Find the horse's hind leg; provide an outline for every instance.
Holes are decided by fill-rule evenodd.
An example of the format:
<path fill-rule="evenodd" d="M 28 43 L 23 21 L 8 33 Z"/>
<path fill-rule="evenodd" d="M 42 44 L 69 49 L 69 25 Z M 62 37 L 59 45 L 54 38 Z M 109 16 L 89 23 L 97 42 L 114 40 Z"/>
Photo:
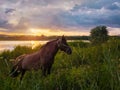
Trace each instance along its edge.
<path fill-rule="evenodd" d="M 27 70 L 22 70 L 21 74 L 20 81 L 21 82 L 26 71 Z"/>

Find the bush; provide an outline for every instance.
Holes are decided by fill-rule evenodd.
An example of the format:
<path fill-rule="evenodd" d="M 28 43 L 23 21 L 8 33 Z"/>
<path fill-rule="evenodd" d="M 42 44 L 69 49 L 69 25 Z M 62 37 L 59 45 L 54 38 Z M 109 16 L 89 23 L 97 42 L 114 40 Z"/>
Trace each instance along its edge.
<path fill-rule="evenodd" d="M 92 44 L 100 44 L 106 42 L 108 39 L 108 32 L 106 28 L 106 26 L 98 26 L 94 28 L 93 28 L 90 33 L 90 38 L 91 36 L 90 40 Z"/>

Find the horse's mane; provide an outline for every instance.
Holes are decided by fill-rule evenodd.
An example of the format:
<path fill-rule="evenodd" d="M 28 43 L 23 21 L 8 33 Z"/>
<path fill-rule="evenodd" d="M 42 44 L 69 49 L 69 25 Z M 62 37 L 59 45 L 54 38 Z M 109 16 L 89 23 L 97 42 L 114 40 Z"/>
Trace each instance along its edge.
<path fill-rule="evenodd" d="M 59 39 L 54 39 L 56 40 L 52 40 L 48 42 L 41 47 L 41 49 L 44 48 L 50 44 L 58 40 Z"/>
<path fill-rule="evenodd" d="M 55 39 L 55 40 L 50 41 L 45 44 L 47 45 L 58 40 L 59 39 Z"/>

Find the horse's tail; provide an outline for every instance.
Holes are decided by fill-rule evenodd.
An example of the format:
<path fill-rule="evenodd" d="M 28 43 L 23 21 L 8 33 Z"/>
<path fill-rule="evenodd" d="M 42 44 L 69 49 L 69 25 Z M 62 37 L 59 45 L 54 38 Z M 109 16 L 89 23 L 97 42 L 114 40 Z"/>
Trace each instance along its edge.
<path fill-rule="evenodd" d="M 21 70 L 20 72 L 18 68 L 20 67 L 16 66 L 13 66 L 13 67 L 9 75 L 11 77 L 17 77 L 21 72 Z"/>
<path fill-rule="evenodd" d="M 16 77 L 21 73 L 22 69 L 22 62 L 25 56 L 26 55 L 22 55 L 18 57 L 17 56 L 16 61 L 17 61 L 13 67 L 9 75 L 9 76 L 14 77 Z M 18 59 L 19 59 L 19 60 L 18 61 Z"/>

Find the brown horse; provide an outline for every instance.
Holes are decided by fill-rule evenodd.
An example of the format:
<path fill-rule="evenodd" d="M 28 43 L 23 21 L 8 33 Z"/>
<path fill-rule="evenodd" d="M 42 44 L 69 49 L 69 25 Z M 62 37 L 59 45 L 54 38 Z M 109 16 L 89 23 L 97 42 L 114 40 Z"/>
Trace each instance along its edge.
<path fill-rule="evenodd" d="M 45 77 L 47 75 L 45 74 L 50 74 L 51 68 L 54 61 L 54 58 L 59 49 L 62 51 L 66 52 L 67 54 L 71 54 L 72 52 L 71 48 L 69 46 L 66 41 L 65 37 L 63 36 L 59 39 L 57 39 L 49 42 L 43 46 L 42 46 L 40 50 L 31 54 L 25 54 L 18 57 L 16 59 L 15 65 L 13 67 L 10 73 L 11 78 L 12 77 L 17 77 L 21 72 L 21 76 L 20 79 L 21 81 L 26 71 L 34 69 L 35 70 L 37 70 L 41 68 L 42 69 L 42 73 Z"/>

